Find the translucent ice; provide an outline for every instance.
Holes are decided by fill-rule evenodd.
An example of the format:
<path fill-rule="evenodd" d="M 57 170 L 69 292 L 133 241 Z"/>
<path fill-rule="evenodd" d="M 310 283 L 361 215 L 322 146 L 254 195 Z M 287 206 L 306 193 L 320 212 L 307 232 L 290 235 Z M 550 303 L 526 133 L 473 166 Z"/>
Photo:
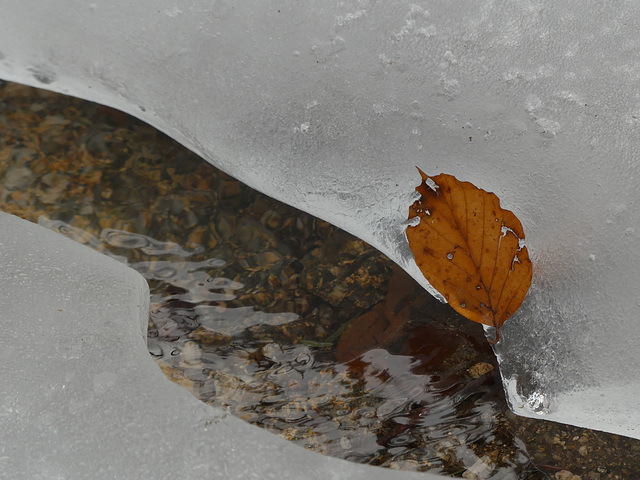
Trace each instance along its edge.
<path fill-rule="evenodd" d="M 628 0 L 613 6 L 592 0 L 575 4 L 543 0 L 512 2 L 477 1 L 443 2 L 351 0 L 343 2 L 203 1 L 75 2 L 71 0 L 44 2 L 36 9 L 19 0 L 4 0 L 0 28 L 0 77 L 87 98 L 125 110 L 160 128 L 230 174 L 267 193 L 332 222 L 377 246 L 428 288 L 415 266 L 403 232 L 413 189 L 419 180 L 414 164 L 429 173 L 447 172 L 495 193 L 522 220 L 535 269 L 533 287 L 522 309 L 505 326 L 498 352 L 509 397 L 515 411 L 640 437 L 640 420 L 634 392 L 640 391 L 640 307 L 639 179 L 640 123 L 640 4 Z"/>

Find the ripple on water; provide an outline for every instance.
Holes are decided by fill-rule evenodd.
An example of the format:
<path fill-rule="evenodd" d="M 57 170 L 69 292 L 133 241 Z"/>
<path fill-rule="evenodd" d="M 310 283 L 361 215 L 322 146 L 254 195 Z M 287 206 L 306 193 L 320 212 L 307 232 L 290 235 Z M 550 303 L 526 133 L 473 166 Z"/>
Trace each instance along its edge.
<path fill-rule="evenodd" d="M 496 380 L 491 374 L 475 378 L 460 372 L 460 362 L 464 355 L 471 356 L 485 349 L 480 331 L 477 338 L 412 314 L 406 332 L 381 348 L 371 347 L 350 359 L 338 361 L 329 341 L 319 347 L 305 344 L 302 338 L 286 338 L 282 329 L 305 319 L 293 312 L 265 312 L 237 301 L 244 293 L 245 283 L 223 276 L 230 259 L 210 257 L 204 248 L 186 249 L 174 242 L 158 240 L 146 235 L 108 228 L 93 236 L 62 221 L 40 217 L 41 224 L 121 259 L 141 273 L 150 283 L 152 295 L 151 324 L 148 341 L 149 352 L 160 361 L 165 373 L 204 401 L 228 409 L 241 418 L 279 433 L 290 440 L 325 454 L 372 464 L 434 470 L 469 464 L 472 452 L 467 445 L 485 441 L 494 434 L 496 410 L 493 394 L 487 394 Z M 522 452 L 522 468 L 529 463 L 528 455 Z M 416 311 L 423 308 L 422 300 L 416 303 Z"/>

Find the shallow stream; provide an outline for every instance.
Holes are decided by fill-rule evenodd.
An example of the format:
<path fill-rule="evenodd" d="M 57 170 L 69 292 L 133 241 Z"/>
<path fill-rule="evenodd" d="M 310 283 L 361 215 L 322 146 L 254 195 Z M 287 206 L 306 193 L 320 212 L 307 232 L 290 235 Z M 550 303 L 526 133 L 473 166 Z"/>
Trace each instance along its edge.
<path fill-rule="evenodd" d="M 479 325 L 470 323 L 426 293 L 388 259 L 363 242 L 322 221 L 259 194 L 221 172 L 150 127 L 110 108 L 0 81 L 0 209 L 31 220 L 128 264 L 148 280 L 152 294 L 148 349 L 167 376 L 203 400 L 307 448 L 332 456 L 393 468 L 436 472 L 471 479 L 507 479 L 578 478 L 594 480 L 640 478 L 640 442 L 623 437 L 514 416 L 506 407 L 496 361 Z"/>

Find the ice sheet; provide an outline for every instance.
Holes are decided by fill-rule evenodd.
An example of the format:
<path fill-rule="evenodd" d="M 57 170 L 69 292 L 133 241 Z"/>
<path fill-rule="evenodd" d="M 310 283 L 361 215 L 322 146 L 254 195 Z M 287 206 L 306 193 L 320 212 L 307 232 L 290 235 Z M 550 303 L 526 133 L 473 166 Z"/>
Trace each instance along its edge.
<path fill-rule="evenodd" d="M 551 418 L 639 437 L 640 415 L 626 396 L 613 393 L 624 386 L 639 392 L 640 335 L 639 306 L 640 265 L 638 169 L 640 97 L 640 3 L 630 0 L 609 4 L 591 0 L 576 2 L 463 0 L 459 2 L 350 0 L 342 2 L 248 1 L 98 1 L 89 3 L 71 0 L 44 2 L 33 9 L 29 2 L 3 0 L 0 22 L 0 77 L 87 98 L 125 110 L 158 127 L 227 172 L 266 193 L 341 226 L 382 250 L 428 288 L 415 266 L 402 230 L 418 177 L 414 164 L 431 174 L 446 172 L 494 193 L 522 220 L 535 270 L 532 291 L 520 312 L 506 323 L 498 352 L 512 405 L 525 401 Z M 602 421 L 569 399 L 587 392 Z M 600 403 L 592 392 L 607 392 Z"/>
<path fill-rule="evenodd" d="M 438 480 L 436 475 L 396 472 L 330 458 L 308 451 L 201 402 L 185 390 L 167 379 L 149 355 L 145 344 L 150 292 L 144 279 L 132 269 L 45 228 L 0 212 L 0 365 L 0 476 L 3 480 L 100 479 L 201 479 L 240 480 L 359 479 Z"/>

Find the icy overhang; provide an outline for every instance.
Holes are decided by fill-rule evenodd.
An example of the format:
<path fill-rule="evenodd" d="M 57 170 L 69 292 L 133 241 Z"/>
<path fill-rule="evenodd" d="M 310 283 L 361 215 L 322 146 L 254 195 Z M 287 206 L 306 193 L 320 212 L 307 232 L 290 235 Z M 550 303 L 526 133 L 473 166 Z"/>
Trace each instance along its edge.
<path fill-rule="evenodd" d="M 203 403 L 165 377 L 146 350 L 146 330 L 148 321 L 149 293 L 146 281 L 133 269 L 49 230 L 0 211 L 0 356 L 2 367 L 0 374 L 0 478 L 8 479 L 193 479 L 245 480 L 250 479 L 296 480 L 303 479 L 439 479 L 436 475 L 396 472 L 339 460 L 308 451 Z"/>
<path fill-rule="evenodd" d="M 612 5 L 596 1 L 556 2 L 551 0 L 426 2 L 356 0 L 341 2 L 250 1 L 246 2 L 100 1 L 90 3 L 71 0 L 38 3 L 4 0 L 0 25 L 0 74 L 2 78 L 75 95 L 120 108 L 156 126 L 219 167 L 261 191 L 332 222 L 378 247 L 428 288 L 415 266 L 402 231 L 417 180 L 414 164 L 431 174 L 446 172 L 494 193 L 522 220 L 535 269 L 532 291 L 519 312 L 506 323 L 498 353 L 512 406 L 518 414 L 537 415 L 640 438 L 640 418 L 633 393 L 640 390 L 640 303 L 640 225 L 637 153 L 640 149 L 640 3 L 630 0 Z"/>

